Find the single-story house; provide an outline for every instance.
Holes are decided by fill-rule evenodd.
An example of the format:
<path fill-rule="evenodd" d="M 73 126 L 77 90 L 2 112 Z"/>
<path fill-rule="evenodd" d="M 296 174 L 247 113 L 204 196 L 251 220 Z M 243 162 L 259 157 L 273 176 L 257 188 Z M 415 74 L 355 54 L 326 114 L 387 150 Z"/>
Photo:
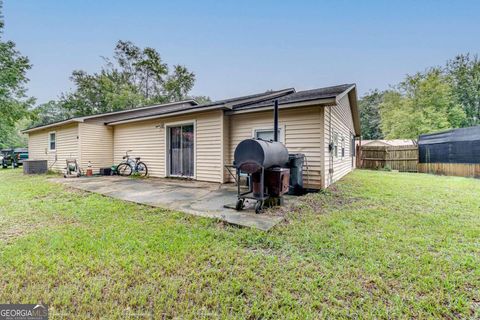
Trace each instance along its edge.
<path fill-rule="evenodd" d="M 292 88 L 233 98 L 200 105 L 193 100 L 188 100 L 109 113 L 78 117 L 51 124 L 30 128 L 24 131 L 29 137 L 29 158 L 36 160 L 48 160 L 49 167 L 54 170 L 63 170 L 66 158 L 76 158 L 83 170 L 90 164 L 94 171 L 120 163 L 127 150 L 132 150 L 129 154 L 140 157 L 147 164 L 150 177 L 186 177 L 197 180 L 224 183 L 232 181 L 226 166 L 233 164 L 233 153 L 238 143 L 244 139 L 255 137 L 269 139 L 273 138 L 273 106 L 276 99 L 279 104 L 279 137 L 291 153 L 302 153 L 306 155 L 304 178 L 306 187 L 318 189 L 327 187 L 355 168 L 355 137 L 360 136 L 360 127 L 356 88 L 354 84 L 341 85 L 298 92 Z"/>

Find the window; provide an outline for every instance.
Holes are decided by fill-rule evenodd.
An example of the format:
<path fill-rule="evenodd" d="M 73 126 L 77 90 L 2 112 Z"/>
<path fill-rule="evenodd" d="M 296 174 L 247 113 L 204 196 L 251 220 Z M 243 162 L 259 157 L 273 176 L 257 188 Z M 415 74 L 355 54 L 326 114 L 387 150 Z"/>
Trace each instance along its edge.
<path fill-rule="evenodd" d="M 254 132 L 254 138 L 265 140 L 273 140 L 274 138 L 274 130 L 272 129 L 255 129 Z M 280 142 L 284 142 L 283 139 L 282 132 L 282 128 L 279 128 L 278 131 L 278 139 Z"/>
<path fill-rule="evenodd" d="M 355 157 L 356 146 L 355 143 L 355 137 L 352 133 L 351 142 L 351 146 L 350 146 L 351 148 L 350 153 L 352 157 Z"/>
<path fill-rule="evenodd" d="M 341 142 L 341 156 L 342 158 L 345 157 L 345 139 L 342 135 Z"/>
<path fill-rule="evenodd" d="M 55 151 L 56 149 L 56 132 L 50 132 L 49 135 L 49 150 L 51 151 Z"/>
<path fill-rule="evenodd" d="M 335 133 L 333 135 L 333 142 L 332 140 L 333 146 L 333 153 L 335 157 L 338 157 L 338 135 L 339 134 Z"/>

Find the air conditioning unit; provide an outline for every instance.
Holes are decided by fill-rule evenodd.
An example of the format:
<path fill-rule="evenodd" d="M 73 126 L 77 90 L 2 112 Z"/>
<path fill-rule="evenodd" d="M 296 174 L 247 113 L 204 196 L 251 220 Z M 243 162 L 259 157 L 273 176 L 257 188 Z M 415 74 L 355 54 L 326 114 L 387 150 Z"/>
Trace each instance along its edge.
<path fill-rule="evenodd" d="M 23 173 L 26 174 L 46 174 L 48 170 L 48 161 L 46 160 L 24 160 L 23 165 Z"/>

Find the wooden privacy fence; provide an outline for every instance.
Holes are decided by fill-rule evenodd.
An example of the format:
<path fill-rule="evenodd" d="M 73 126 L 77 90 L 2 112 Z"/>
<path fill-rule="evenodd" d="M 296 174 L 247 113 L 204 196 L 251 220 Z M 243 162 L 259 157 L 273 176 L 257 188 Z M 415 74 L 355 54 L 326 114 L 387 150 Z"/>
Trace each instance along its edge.
<path fill-rule="evenodd" d="M 418 172 L 425 173 L 431 173 L 439 175 L 456 176 L 478 178 L 480 178 L 480 164 L 473 164 L 451 163 L 419 163 L 418 168 Z"/>
<path fill-rule="evenodd" d="M 417 172 L 418 156 L 418 146 L 362 146 L 357 148 L 358 154 L 359 154 L 357 166 L 360 168 L 371 169 L 375 169 L 375 170 L 387 168 L 393 170 L 397 170 L 401 172 Z"/>

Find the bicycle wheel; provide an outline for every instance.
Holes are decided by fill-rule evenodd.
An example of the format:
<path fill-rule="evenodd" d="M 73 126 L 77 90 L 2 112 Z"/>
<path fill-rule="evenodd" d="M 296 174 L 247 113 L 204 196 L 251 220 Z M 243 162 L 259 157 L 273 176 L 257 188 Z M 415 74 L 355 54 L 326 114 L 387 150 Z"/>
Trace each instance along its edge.
<path fill-rule="evenodd" d="M 129 164 L 123 163 L 122 163 L 117 167 L 117 171 L 120 176 L 130 176 L 132 173 L 132 168 Z"/>
<path fill-rule="evenodd" d="M 141 162 L 138 162 L 137 165 L 137 171 L 139 175 L 139 176 L 143 176 L 143 177 L 147 176 L 148 172 L 148 169 L 145 163 Z"/>

